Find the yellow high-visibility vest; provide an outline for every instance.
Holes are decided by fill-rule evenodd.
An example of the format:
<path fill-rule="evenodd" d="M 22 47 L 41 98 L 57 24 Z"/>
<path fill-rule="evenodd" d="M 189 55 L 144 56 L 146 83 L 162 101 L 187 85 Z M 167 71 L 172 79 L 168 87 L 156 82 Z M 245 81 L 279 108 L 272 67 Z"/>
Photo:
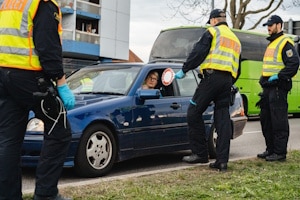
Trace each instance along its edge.
<path fill-rule="evenodd" d="M 271 76 L 275 74 L 278 74 L 281 69 L 284 68 L 284 64 L 282 58 L 282 50 L 288 41 L 289 42 L 294 45 L 294 42 L 289 38 L 284 35 L 281 36 L 277 38 L 269 44 L 266 50 L 264 55 L 263 62 L 262 76 L 267 77 Z"/>
<path fill-rule="evenodd" d="M 93 89 L 93 80 L 87 77 L 84 77 L 86 78 L 80 80 L 81 86 L 82 84 L 81 92 L 91 92 Z"/>
<path fill-rule="evenodd" d="M 212 34 L 213 38 L 209 54 L 206 57 L 204 61 L 200 66 L 200 71 L 203 71 L 205 69 L 213 69 L 222 71 L 226 71 L 230 72 L 233 77 L 236 78 L 239 65 L 239 58 L 241 51 L 241 44 L 239 40 L 235 34 L 225 25 L 219 25 L 221 26 L 208 27 L 208 31 Z"/>
<path fill-rule="evenodd" d="M 3 67 L 17 68 L 19 69 L 39 71 L 42 70 L 39 60 L 39 58 L 36 52 L 32 37 L 33 27 L 33 19 L 37 11 L 40 0 L 4 0 L 0 8 L 0 66 Z M 55 0 L 51 0 L 58 8 L 59 13 L 55 16 L 59 21 L 58 29 L 58 33 L 61 39 L 62 30 L 61 21 L 62 18 L 60 10 L 56 1 Z"/>

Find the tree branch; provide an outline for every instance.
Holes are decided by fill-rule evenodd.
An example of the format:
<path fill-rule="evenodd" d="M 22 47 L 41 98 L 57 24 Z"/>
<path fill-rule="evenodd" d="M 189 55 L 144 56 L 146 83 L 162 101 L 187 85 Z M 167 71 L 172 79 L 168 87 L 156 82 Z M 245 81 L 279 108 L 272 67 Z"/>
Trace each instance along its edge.
<path fill-rule="evenodd" d="M 280 7 L 279 6 L 283 3 L 283 0 L 280 0 L 275 8 L 270 11 L 265 15 L 260 18 L 253 26 L 248 29 L 250 30 L 256 28 L 262 21 L 262 20 L 267 18 L 269 16 L 276 10 Z"/>

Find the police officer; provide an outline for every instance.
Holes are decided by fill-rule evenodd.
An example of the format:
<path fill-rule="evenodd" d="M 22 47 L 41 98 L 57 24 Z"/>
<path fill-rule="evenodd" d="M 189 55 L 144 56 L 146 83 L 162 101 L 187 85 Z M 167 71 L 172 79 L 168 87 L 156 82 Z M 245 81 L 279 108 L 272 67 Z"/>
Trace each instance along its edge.
<path fill-rule="evenodd" d="M 272 15 L 263 26 L 268 26 L 268 32 L 270 36 L 267 38 L 270 42 L 264 54 L 262 75 L 260 79 L 260 83 L 263 90 L 259 104 L 261 110 L 260 115 L 260 119 L 262 130 L 266 145 L 266 151 L 257 155 L 257 157 L 265 159 L 268 161 L 286 160 L 287 148 L 287 144 L 289 136 L 288 109 L 287 96 L 288 91 L 290 91 L 292 87 L 292 77 L 295 76 L 299 67 L 299 59 L 298 54 L 293 45 L 293 41 L 288 37 L 283 34 L 282 27 L 283 21 L 278 15 Z"/>
<path fill-rule="evenodd" d="M 208 23 L 211 25 L 195 45 L 184 64 L 182 69 L 175 74 L 175 78 L 179 79 L 184 77 L 186 72 L 199 66 L 200 64 L 200 72 L 203 74 L 203 78 L 199 84 L 190 103 L 187 113 L 188 131 L 192 154 L 188 156 L 183 156 L 183 161 L 190 163 L 208 163 L 208 150 L 206 138 L 205 127 L 202 115 L 212 100 L 215 103 L 214 114 L 215 125 L 218 135 L 216 150 L 217 156 L 216 161 L 208 166 L 221 171 L 227 171 L 227 164 L 229 157 L 230 140 L 232 135 L 232 130 L 229 112 L 231 86 L 239 75 L 239 62 L 241 50 L 241 45 L 239 40 L 233 32 L 228 27 L 226 20 L 226 15 L 224 11 L 220 9 L 215 9 L 211 11 Z"/>
<path fill-rule="evenodd" d="M 71 134 L 69 125 L 66 119 L 66 113 L 64 107 L 70 109 L 74 107 L 75 99 L 66 82 L 64 72 L 62 65 L 61 26 L 61 13 L 55 0 L 25 1 L 3 0 L 0 6 L 0 113 L 0 200 L 21 200 L 22 196 L 21 165 L 20 160 L 22 144 L 30 110 L 34 111 L 37 118 L 43 120 L 44 124 L 44 142 L 41 150 L 40 159 L 36 171 L 36 185 L 34 195 L 34 200 L 59 200 L 68 199 L 59 195 L 57 186 L 71 139 Z"/>

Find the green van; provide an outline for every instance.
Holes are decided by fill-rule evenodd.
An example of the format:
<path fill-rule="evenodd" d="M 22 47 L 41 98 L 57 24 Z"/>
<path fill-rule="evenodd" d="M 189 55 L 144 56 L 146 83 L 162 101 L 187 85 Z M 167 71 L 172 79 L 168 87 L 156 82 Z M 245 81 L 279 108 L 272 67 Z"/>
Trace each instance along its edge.
<path fill-rule="evenodd" d="M 266 34 L 250 31 L 239 30 L 237 29 L 232 29 L 241 41 L 242 47 L 242 55 L 241 74 L 235 85 L 237 86 L 243 98 L 245 111 L 245 115 L 252 116 L 258 115 L 260 110 L 255 105 L 259 98 L 258 94 L 262 91 L 259 81 L 262 71 L 262 62 L 265 50 L 269 42 L 265 39 L 269 36 Z M 193 46 L 200 38 L 207 27 L 193 26 L 186 26 L 184 27 L 179 27 L 162 30 L 155 41 L 152 48 L 149 59 L 149 62 L 157 62 L 161 61 L 176 62 L 184 62 Z M 296 115 L 300 115 L 300 73 L 298 73 L 293 79 L 293 87 L 288 96 L 288 100 L 289 108 L 288 113 Z M 299 36 L 289 35 L 294 39 L 296 47 L 299 53 Z"/>

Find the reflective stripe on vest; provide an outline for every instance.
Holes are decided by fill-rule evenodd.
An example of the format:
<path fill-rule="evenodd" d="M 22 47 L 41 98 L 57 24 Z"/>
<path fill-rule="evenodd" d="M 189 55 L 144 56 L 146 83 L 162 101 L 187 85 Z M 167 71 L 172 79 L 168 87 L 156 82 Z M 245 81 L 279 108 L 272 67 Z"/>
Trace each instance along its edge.
<path fill-rule="evenodd" d="M 203 63 L 200 66 L 200 70 L 207 69 L 213 69 L 230 72 L 234 78 L 236 78 L 239 65 L 239 58 L 241 51 L 241 44 L 239 40 L 233 32 L 225 25 L 219 25 L 221 26 L 209 27 L 208 30 L 212 34 L 213 38 L 211 46 L 210 51 Z"/>
<path fill-rule="evenodd" d="M 284 68 L 284 64 L 282 58 L 282 50 L 286 43 L 289 42 L 292 44 L 294 44 L 294 42 L 289 38 L 283 35 L 282 35 L 270 43 L 267 48 L 264 55 L 263 62 L 262 76 L 268 77 L 274 75 L 274 74 L 278 74 L 281 69 Z"/>
<path fill-rule="evenodd" d="M 5 67 L 17 68 L 21 69 L 38 71 L 42 70 L 37 53 L 34 46 L 32 35 L 33 23 L 33 19 L 37 11 L 40 1 L 41 0 L 20 0 L 16 1 L 12 0 L 4 0 L 0 7 L 0 66 Z M 62 30 L 61 25 L 61 13 L 59 9 L 60 23 L 58 29 L 61 33 Z M 50 0 L 57 6 L 58 6 L 54 0 Z"/>

